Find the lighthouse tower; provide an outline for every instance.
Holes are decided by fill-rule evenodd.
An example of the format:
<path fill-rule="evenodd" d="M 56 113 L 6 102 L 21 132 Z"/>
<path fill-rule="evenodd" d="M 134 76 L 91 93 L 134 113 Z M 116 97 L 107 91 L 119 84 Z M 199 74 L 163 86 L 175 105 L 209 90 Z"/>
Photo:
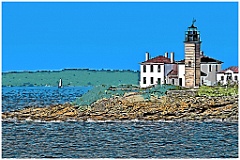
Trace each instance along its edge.
<path fill-rule="evenodd" d="M 191 25 L 185 33 L 185 39 L 184 43 L 185 47 L 185 87 L 190 88 L 198 88 L 200 84 L 200 78 L 201 74 L 200 67 L 200 47 L 201 49 L 200 33 L 194 25 L 194 23 L 197 21 L 193 19 L 192 25 Z"/>

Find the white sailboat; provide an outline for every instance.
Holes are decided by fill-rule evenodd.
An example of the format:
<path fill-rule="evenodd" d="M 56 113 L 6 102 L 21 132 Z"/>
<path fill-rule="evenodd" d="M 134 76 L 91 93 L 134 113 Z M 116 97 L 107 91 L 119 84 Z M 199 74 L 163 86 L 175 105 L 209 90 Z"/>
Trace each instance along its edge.
<path fill-rule="evenodd" d="M 62 84 L 62 79 L 60 78 L 58 86 L 58 88 L 62 88 L 63 87 Z"/>

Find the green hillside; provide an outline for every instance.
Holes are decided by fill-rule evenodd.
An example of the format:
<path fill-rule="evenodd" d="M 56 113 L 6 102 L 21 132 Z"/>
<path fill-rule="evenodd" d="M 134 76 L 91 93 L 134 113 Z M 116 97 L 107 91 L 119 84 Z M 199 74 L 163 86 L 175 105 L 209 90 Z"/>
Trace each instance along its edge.
<path fill-rule="evenodd" d="M 114 85 L 127 84 L 138 85 L 139 77 L 139 72 L 135 71 L 125 70 L 99 70 L 79 69 L 63 69 L 65 70 L 57 71 L 39 71 L 31 72 L 33 71 L 16 72 L 12 72 L 2 73 L 2 86 L 53 86 L 57 86 L 58 84 L 59 79 L 62 78 L 64 87 L 65 86 L 87 86 L 92 85 L 90 86 L 103 85 Z"/>

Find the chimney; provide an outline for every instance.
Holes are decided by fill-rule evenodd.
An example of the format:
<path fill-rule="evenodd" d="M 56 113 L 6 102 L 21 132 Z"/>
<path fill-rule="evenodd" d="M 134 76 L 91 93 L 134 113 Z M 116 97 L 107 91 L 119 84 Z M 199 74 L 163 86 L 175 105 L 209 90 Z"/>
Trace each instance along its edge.
<path fill-rule="evenodd" d="M 146 53 L 146 59 L 145 57 L 146 62 L 148 59 L 149 61 L 150 55 L 147 51 Z"/>
<path fill-rule="evenodd" d="M 168 52 L 165 52 L 165 57 L 168 58 Z"/>
<path fill-rule="evenodd" d="M 173 53 L 172 51 L 170 56 L 172 57 L 170 57 L 171 61 L 171 63 L 174 63 L 174 51 Z"/>

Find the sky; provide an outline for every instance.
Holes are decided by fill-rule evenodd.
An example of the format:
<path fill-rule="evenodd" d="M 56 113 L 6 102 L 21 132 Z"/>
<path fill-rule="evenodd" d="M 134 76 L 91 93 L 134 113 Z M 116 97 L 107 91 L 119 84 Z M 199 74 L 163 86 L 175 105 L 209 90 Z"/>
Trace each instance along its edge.
<path fill-rule="evenodd" d="M 67 2 L 2 2 L 2 71 L 47 70 L 60 70 L 66 68 L 112 69 L 121 69 L 140 70 L 139 63 L 145 61 L 145 52 L 149 52 L 151 57 L 162 55 L 166 52 L 175 52 L 175 60 L 180 60 L 184 59 L 184 42 L 185 32 L 192 23 L 193 18 L 196 19 L 195 26 L 197 26 L 202 40 L 201 50 L 208 56 L 224 62 L 222 68 L 224 69 L 230 66 L 238 66 L 238 2 Z"/>

